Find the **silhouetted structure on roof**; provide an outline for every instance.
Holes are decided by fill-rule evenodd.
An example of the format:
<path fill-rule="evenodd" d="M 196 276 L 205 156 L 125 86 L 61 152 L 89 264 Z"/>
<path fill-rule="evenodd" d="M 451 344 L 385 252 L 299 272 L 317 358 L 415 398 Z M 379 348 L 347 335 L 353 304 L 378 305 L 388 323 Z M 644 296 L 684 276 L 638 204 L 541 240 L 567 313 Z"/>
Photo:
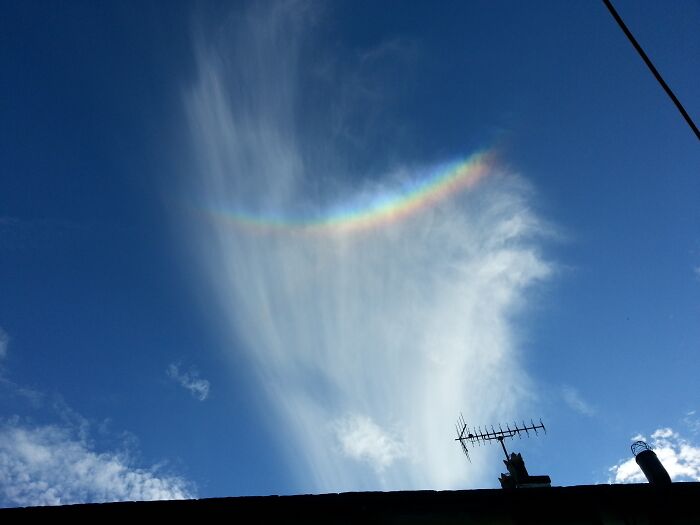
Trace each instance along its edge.
<path fill-rule="evenodd" d="M 530 476 L 525 466 L 524 461 L 520 453 L 511 453 L 509 459 L 503 461 L 508 471 L 508 474 L 502 473 L 499 479 L 502 488 L 516 488 L 547 487 L 551 487 L 551 478 L 547 475 Z"/>
<path fill-rule="evenodd" d="M 507 423 L 505 431 L 499 423 L 498 430 L 491 426 L 490 432 L 487 427 L 482 431 L 481 427 L 470 429 L 461 414 L 456 428 L 457 434 L 455 441 L 459 441 L 465 456 L 471 461 L 467 445 L 473 446 L 496 441 L 500 443 L 506 458 L 504 462 L 508 472 L 501 474 L 499 480 L 503 488 L 520 488 L 547 487 L 551 486 L 551 479 L 548 475 L 530 476 L 526 468 L 521 453 L 513 453 L 509 455 L 505 445 L 505 439 L 519 437 L 523 434 L 529 437 L 531 430 L 538 436 L 538 430 L 547 431 L 541 420 L 537 425 L 531 419 L 531 425 L 514 423 L 513 429 Z"/>
<path fill-rule="evenodd" d="M 572 525 L 585 524 L 608 525 L 700 525 L 700 483 L 673 483 L 655 454 L 646 443 L 638 441 L 631 446 L 637 462 L 649 480 L 650 484 L 608 485 L 551 487 L 549 476 L 529 476 L 520 453 L 508 454 L 503 442 L 505 438 L 544 427 L 540 420 L 539 425 L 484 431 L 470 432 L 464 423 L 458 431 L 458 438 L 468 456 L 464 440 L 471 444 L 499 440 L 506 457 L 507 474 L 502 474 L 500 479 L 503 489 L 456 491 L 441 491 L 369 492 L 314 495 L 245 497 L 177 501 L 131 502 L 0 509 L 0 522 L 12 523 L 21 521 L 60 522 L 71 520 L 98 522 L 129 519 L 178 520 L 302 524 L 371 524 L 378 523 L 490 525 Z"/>
<path fill-rule="evenodd" d="M 69 520 L 100 522 L 151 519 L 159 521 L 180 520 L 203 522 L 305 524 L 369 524 L 379 523 L 489 525 L 509 524 L 558 525 L 578 524 L 697 525 L 700 521 L 700 483 L 674 483 L 664 486 L 648 484 L 579 486 L 504 490 L 498 489 L 459 491 L 376 492 L 289 496 L 245 497 L 161 502 L 117 503 L 8 509 L 0 509 L 0 520 L 4 523 L 34 522 L 47 523 Z"/>
<path fill-rule="evenodd" d="M 636 441 L 631 445 L 631 449 L 637 463 L 649 482 L 653 484 L 664 485 L 671 484 L 671 479 L 668 473 L 650 446 L 645 441 Z"/>

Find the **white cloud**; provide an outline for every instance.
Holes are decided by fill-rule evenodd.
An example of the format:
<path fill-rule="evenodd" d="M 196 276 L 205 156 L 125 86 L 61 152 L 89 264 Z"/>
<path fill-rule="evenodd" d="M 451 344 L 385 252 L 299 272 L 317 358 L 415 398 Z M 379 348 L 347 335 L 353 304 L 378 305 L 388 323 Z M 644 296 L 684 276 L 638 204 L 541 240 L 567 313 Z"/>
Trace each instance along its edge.
<path fill-rule="evenodd" d="M 133 443 L 134 437 L 126 434 L 122 441 L 123 450 L 97 452 L 90 437 L 90 422 L 71 408 L 58 396 L 54 396 L 50 409 L 61 423 L 48 425 L 32 425 L 25 423 L 17 416 L 0 420 L 0 506 L 33 506 L 129 500 L 183 499 L 192 497 L 192 484 L 177 476 L 167 474 L 161 466 L 142 468 L 136 466 L 128 445 Z M 16 396 L 29 400 L 35 409 L 43 406 L 47 396 L 41 392 L 21 386 L 0 374 L 0 385 Z M 9 336 L 0 328 L 0 358 L 5 357 Z"/>
<path fill-rule="evenodd" d="M 659 428 L 652 434 L 650 443 L 655 453 L 669 474 L 673 481 L 700 481 L 700 447 L 692 443 L 670 428 Z M 637 464 L 634 457 L 620 462 L 609 469 L 610 473 L 609 483 L 639 483 L 646 482 L 646 478 Z M 644 436 L 635 436 L 632 441 L 645 440 Z"/>
<path fill-rule="evenodd" d="M 32 506 L 131 500 L 163 500 L 191 498 L 192 494 L 188 483 L 181 478 L 161 473 L 158 467 L 136 468 L 127 452 L 95 452 L 87 438 L 69 427 L 52 425 L 35 427 L 22 424 L 15 419 L 0 424 L 0 502 L 5 506 Z"/>
<path fill-rule="evenodd" d="M 546 229 L 529 207 L 531 191 L 521 178 L 492 168 L 489 178 L 475 190 L 457 194 L 412 217 L 355 234 L 336 231 L 327 235 L 263 234 L 236 226 L 228 210 L 272 211 L 280 215 L 297 210 L 320 210 L 320 203 L 355 204 L 433 171 L 436 166 L 398 166 L 381 176 L 348 178 L 349 167 L 330 168 L 309 152 L 323 152 L 333 158 L 333 141 L 318 140 L 321 132 L 304 128 L 311 120 L 299 107 L 298 72 L 312 70 L 302 59 L 298 39 L 309 37 L 295 3 L 287 2 L 268 11 L 241 17 L 219 41 L 202 43 L 198 49 L 198 77 L 185 97 L 195 160 L 186 193 L 207 205 L 212 212 L 198 228 L 182 224 L 201 251 L 202 267 L 225 318 L 223 330 L 242 344 L 278 417 L 272 428 L 291 450 L 300 490 L 328 491 L 374 489 L 449 488 L 483 484 L 483 466 L 499 451 L 485 451 L 468 466 L 451 434 L 460 411 L 473 423 L 482 424 L 512 417 L 528 389 L 528 380 L 519 363 L 517 316 L 528 299 L 526 291 L 551 273 L 538 248 Z M 341 422 L 358 441 L 340 441 L 345 454 L 338 454 L 336 421 L 341 414 L 363 414 Z M 400 440 L 381 428 L 401 428 Z M 328 104 L 328 96 L 313 103 Z"/>
<path fill-rule="evenodd" d="M 405 457 L 407 453 L 405 445 L 396 437 L 389 434 L 380 427 L 370 417 L 354 414 L 336 421 L 335 426 L 336 435 L 342 447 L 343 453 L 356 460 L 367 461 L 377 472 L 381 472 L 396 460 Z"/>
<path fill-rule="evenodd" d="M 166 370 L 166 374 L 172 379 L 192 394 L 192 396 L 201 401 L 206 400 L 209 394 L 210 384 L 208 380 L 199 377 L 199 373 L 196 369 L 192 368 L 184 372 L 180 371 L 178 363 L 171 363 Z"/>
<path fill-rule="evenodd" d="M 562 387 L 562 396 L 566 404 L 575 411 L 587 416 L 593 416 L 596 411 L 589 403 L 582 398 L 578 390 L 571 386 L 566 386 Z"/>

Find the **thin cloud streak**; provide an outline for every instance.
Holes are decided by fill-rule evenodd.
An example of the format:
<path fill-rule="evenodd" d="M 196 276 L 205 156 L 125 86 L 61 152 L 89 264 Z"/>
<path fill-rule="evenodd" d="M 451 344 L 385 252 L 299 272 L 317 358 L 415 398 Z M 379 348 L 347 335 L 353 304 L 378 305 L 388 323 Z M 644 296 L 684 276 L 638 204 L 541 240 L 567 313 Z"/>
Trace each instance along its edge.
<path fill-rule="evenodd" d="M 0 327 L 0 361 L 6 357 L 9 344 L 9 337 L 7 333 Z"/>
<path fill-rule="evenodd" d="M 586 416 L 591 416 L 595 415 L 596 411 L 586 400 L 584 400 L 579 391 L 572 386 L 566 385 L 561 390 L 564 401 L 570 408 L 579 413 Z"/>
<path fill-rule="evenodd" d="M 181 371 L 180 366 L 176 363 L 172 363 L 166 368 L 166 373 L 168 377 L 184 388 L 189 391 L 192 396 L 199 401 L 203 401 L 208 398 L 210 389 L 210 384 L 208 380 L 201 378 L 198 370 L 191 368 L 186 371 Z"/>
<path fill-rule="evenodd" d="M 226 318 L 223 330 L 242 342 L 262 387 L 280 419 L 274 422 L 286 430 L 283 439 L 300 490 L 318 491 L 466 487 L 483 483 L 483 465 L 492 457 L 487 451 L 467 466 L 452 438 L 454 423 L 461 410 L 470 422 L 484 423 L 512 417 L 521 399 L 528 395 L 528 380 L 519 364 L 515 316 L 525 306 L 527 290 L 552 272 L 539 252 L 540 238 L 548 232 L 527 204 L 532 191 L 521 178 L 493 169 L 490 177 L 477 188 L 455 196 L 410 218 L 357 235 L 339 233 L 322 236 L 254 235 L 212 213 L 191 240 L 200 249 L 204 274 Z M 307 191 L 322 179 L 329 189 L 323 201 L 357 200 L 394 187 L 404 179 L 418 178 L 432 167 L 401 166 L 371 183 L 359 183 L 321 169 L 303 151 L 332 151 L 332 141 L 310 145 L 303 142 L 323 135 L 305 130 L 297 108 L 297 71 L 305 66 L 298 49 L 305 19 L 297 4 L 288 3 L 242 16 L 220 41 L 198 43 L 198 76 L 185 97 L 195 159 L 188 189 L 212 210 L 236 209 L 284 212 L 318 208 L 318 194 Z"/>

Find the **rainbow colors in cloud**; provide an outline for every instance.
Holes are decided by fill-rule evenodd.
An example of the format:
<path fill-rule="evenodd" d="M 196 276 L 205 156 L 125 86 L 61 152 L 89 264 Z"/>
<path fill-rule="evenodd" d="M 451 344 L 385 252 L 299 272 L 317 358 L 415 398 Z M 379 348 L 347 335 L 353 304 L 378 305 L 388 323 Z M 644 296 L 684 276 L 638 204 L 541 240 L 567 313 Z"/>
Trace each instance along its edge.
<path fill-rule="evenodd" d="M 407 184 L 398 191 L 386 194 L 378 194 L 374 197 L 360 202 L 350 203 L 330 209 L 324 214 L 313 216 L 276 215 L 256 214 L 239 210 L 227 210 L 216 213 L 232 221 L 238 226 L 257 233 L 339 234 L 359 232 L 402 221 L 460 192 L 472 188 L 490 172 L 489 168 L 493 163 L 494 155 L 492 151 L 477 152 L 467 159 L 444 165 L 426 178 Z"/>

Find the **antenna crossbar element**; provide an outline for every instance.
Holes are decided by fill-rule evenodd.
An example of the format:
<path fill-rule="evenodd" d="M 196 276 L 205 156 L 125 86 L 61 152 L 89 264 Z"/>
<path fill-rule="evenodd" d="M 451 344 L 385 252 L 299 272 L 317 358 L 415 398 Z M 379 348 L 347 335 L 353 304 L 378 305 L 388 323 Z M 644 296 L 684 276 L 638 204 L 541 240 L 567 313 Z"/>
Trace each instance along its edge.
<path fill-rule="evenodd" d="M 463 451 L 470 461 L 468 449 L 468 445 L 474 446 L 484 444 L 491 441 L 498 441 L 502 447 L 507 460 L 509 458 L 504 441 L 509 438 L 520 437 L 524 431 L 526 438 L 530 436 L 529 430 L 535 431 L 535 435 L 539 435 L 537 430 L 543 430 L 546 434 L 546 429 L 541 419 L 537 425 L 531 418 L 531 422 L 528 426 L 524 421 L 520 424 L 514 423 L 513 429 L 507 423 L 505 431 L 499 423 L 499 430 L 496 430 L 492 425 L 490 431 L 486 426 L 482 432 L 481 427 L 475 427 L 469 428 L 461 413 L 456 426 L 457 436 L 454 441 L 459 441 Z"/>

